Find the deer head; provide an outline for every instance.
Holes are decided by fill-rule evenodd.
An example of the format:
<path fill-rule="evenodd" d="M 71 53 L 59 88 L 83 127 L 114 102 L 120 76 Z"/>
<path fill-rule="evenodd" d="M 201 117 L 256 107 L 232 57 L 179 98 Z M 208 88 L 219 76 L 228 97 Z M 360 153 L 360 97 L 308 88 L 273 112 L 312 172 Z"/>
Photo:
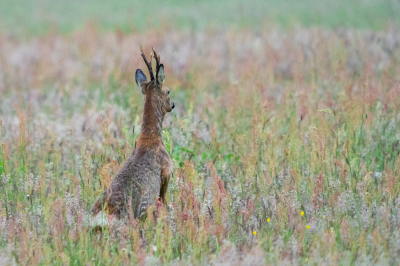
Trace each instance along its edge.
<path fill-rule="evenodd" d="M 147 66 L 150 76 L 150 80 L 149 82 L 141 69 L 136 69 L 135 78 L 137 84 L 141 89 L 142 92 L 145 96 L 142 130 L 142 134 L 156 135 L 161 135 L 162 125 L 165 114 L 172 111 L 175 106 L 169 96 L 170 90 L 163 86 L 165 78 L 164 68 L 163 64 L 160 64 L 160 57 L 153 48 L 153 52 L 150 57 L 150 61 L 147 61 L 141 46 L 141 54 Z M 156 75 L 154 78 L 151 62 L 154 55 L 156 63 Z"/>

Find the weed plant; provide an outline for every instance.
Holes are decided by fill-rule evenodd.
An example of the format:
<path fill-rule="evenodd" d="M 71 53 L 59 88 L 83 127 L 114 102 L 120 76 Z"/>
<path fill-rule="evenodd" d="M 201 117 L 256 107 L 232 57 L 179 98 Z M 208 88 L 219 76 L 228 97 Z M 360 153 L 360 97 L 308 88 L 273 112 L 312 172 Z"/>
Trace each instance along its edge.
<path fill-rule="evenodd" d="M 101 34 L 90 26 L 66 37 L 55 32 L 28 40 L 19 40 L 10 35 L 0 36 L 0 260 L 6 265 L 106 265 L 157 264 L 328 265 L 394 265 L 400 263 L 400 82 L 400 32 L 393 30 L 382 32 L 331 31 L 317 28 L 280 31 L 276 28 L 257 33 L 245 30 L 232 32 L 210 30 L 191 34 L 172 30 L 128 34 L 121 32 Z M 96 198 L 101 195 L 132 150 L 140 131 L 143 97 L 133 78 L 136 68 L 146 69 L 139 52 L 140 43 L 147 52 L 153 46 L 159 51 L 166 68 L 166 83 L 177 108 L 164 120 L 163 139 L 174 162 L 174 177 L 170 182 L 167 196 L 168 208 L 159 208 L 157 220 L 151 207 L 145 222 L 136 221 L 130 213 L 119 221 L 113 219 L 101 234 L 92 231 L 91 207 Z"/>

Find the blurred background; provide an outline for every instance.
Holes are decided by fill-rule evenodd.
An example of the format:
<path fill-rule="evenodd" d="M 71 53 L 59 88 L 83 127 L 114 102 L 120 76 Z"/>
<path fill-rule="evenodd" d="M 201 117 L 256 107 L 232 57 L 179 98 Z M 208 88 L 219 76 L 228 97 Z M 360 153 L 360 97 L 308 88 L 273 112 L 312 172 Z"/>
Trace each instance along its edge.
<path fill-rule="evenodd" d="M 382 29 L 391 25 L 400 25 L 400 0 L 355 0 L 351 1 L 341 0 L 332 1 L 320 0 L 247 0 L 224 0 L 220 1 L 206 0 L 200 1 L 194 0 L 180 1 L 176 0 L 120 1 L 88 0 L 83 1 L 73 0 L 68 1 L 38 0 L 0 0 L 0 30 L 7 33 L 29 35 L 43 34 L 51 30 L 56 30 L 66 33 L 82 28 L 86 22 L 91 21 L 100 29 L 105 30 L 120 29 L 126 32 L 143 31 L 156 28 L 169 27 L 198 30 L 210 27 L 221 28 L 233 28 L 238 29 L 247 27 L 255 30 L 259 30 L 270 25 L 279 25 L 283 27 L 290 27 L 294 25 L 311 26 L 318 25 L 331 28 L 350 27 L 357 28 Z"/>

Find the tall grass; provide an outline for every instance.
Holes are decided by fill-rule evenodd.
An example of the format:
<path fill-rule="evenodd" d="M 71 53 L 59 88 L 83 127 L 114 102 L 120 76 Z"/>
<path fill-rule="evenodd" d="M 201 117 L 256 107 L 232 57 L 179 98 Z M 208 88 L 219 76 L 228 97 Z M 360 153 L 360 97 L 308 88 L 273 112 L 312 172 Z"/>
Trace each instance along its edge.
<path fill-rule="evenodd" d="M 7 264 L 55 265 L 184 264 L 235 264 L 252 265 L 277 264 L 324 265 L 399 264 L 400 215 L 399 178 L 400 164 L 400 90 L 399 86 L 400 34 L 396 31 L 377 32 L 332 31 L 315 28 L 284 31 L 274 29 L 256 33 L 248 31 L 232 32 L 206 31 L 190 34 L 172 30 L 130 34 L 121 32 L 100 34 L 90 26 L 67 37 L 55 33 L 25 41 L 9 36 L 0 36 L 0 259 Z M 146 222 L 136 221 L 131 214 L 119 221 L 114 219 L 101 235 L 91 230 L 91 205 L 109 184 L 131 151 L 140 132 L 143 97 L 134 82 L 134 70 L 145 67 L 138 51 L 141 43 L 147 52 L 153 46 L 160 51 L 162 61 L 166 67 L 166 84 L 177 107 L 164 121 L 163 138 L 174 162 L 174 176 L 167 191 L 168 208 L 151 208 Z"/>

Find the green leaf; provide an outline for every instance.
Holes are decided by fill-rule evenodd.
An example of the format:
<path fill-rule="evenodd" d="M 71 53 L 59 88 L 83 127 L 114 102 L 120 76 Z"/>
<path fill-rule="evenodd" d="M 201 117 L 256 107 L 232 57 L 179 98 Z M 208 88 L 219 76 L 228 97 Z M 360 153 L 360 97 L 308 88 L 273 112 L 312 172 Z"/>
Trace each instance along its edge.
<path fill-rule="evenodd" d="M 224 159 L 225 159 L 226 163 L 227 162 L 230 166 L 232 162 L 231 158 L 232 160 L 233 154 L 229 154 L 227 155 L 226 155 Z"/>
<path fill-rule="evenodd" d="M 392 120 L 391 118 L 385 125 L 383 129 L 383 133 L 384 133 L 387 127 Z"/>
<path fill-rule="evenodd" d="M 0 162 L 0 174 L 1 176 L 4 172 L 5 174 L 4 168 L 4 164 L 1 160 Z"/>
<path fill-rule="evenodd" d="M 225 156 L 225 158 L 226 160 L 230 160 L 233 156 L 233 154 L 229 154 Z"/>
<path fill-rule="evenodd" d="M 181 150 L 191 154 L 194 154 L 194 152 L 184 148 L 181 148 Z"/>

